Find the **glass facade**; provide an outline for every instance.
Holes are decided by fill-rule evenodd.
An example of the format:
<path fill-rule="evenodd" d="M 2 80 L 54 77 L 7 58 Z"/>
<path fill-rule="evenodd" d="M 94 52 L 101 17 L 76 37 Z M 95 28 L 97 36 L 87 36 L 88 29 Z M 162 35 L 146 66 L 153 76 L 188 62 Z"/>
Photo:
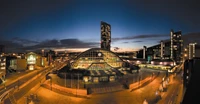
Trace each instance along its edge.
<path fill-rule="evenodd" d="M 123 61 L 114 53 L 108 50 L 103 49 L 99 48 L 94 48 L 90 49 L 80 54 L 76 59 L 72 65 L 72 68 L 75 69 L 80 69 L 97 70 L 108 70 L 114 68 L 121 68 L 123 64 Z"/>

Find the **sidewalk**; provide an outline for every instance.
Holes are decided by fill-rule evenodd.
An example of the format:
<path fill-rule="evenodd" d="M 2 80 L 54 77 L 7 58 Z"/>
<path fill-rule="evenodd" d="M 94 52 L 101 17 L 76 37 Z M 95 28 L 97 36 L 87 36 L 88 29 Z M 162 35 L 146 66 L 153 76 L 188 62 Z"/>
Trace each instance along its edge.
<path fill-rule="evenodd" d="M 148 84 L 154 80 L 155 79 L 157 79 L 155 78 L 159 76 L 157 75 L 158 76 L 148 77 L 144 79 L 139 82 L 136 82 L 130 85 L 129 84 L 130 92 L 131 92 L 144 86 Z"/>
<path fill-rule="evenodd" d="M 20 98 L 17 102 L 17 104 L 26 104 L 27 100 L 27 96 L 29 98 L 32 96 L 30 95 L 35 95 L 37 96 L 36 99 L 32 99 L 33 102 L 33 104 L 80 104 L 83 100 L 84 102 L 85 98 L 80 98 L 67 96 L 62 94 L 57 93 L 48 89 L 41 87 L 40 84 L 38 84 L 27 93 L 23 96 L 25 97 Z M 31 99 L 29 99 L 29 104 L 31 100 Z"/>
<path fill-rule="evenodd" d="M 158 104 L 162 104 L 167 102 L 170 103 L 176 104 L 180 104 L 181 100 L 182 100 L 182 96 L 179 95 L 182 95 L 182 88 L 180 84 L 177 79 L 174 79 L 172 75 L 170 77 L 171 81 L 169 83 L 167 87 L 167 91 L 165 92 L 161 92 L 161 95 L 162 99 L 158 101 Z M 177 92 L 179 96 L 176 96 Z"/>

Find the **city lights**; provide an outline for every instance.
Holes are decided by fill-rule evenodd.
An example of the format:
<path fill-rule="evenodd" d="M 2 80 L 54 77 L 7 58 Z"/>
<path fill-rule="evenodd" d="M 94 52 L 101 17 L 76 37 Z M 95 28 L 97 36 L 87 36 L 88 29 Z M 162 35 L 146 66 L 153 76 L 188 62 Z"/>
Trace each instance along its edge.
<path fill-rule="evenodd" d="M 53 1 L 31 0 L 23 0 L 13 1 L 3 0 L 6 2 L 1 2 L 0 11 L 0 85 L 0 104 L 142 104 L 195 104 L 200 102 L 194 98 L 198 95 L 198 82 L 200 59 L 200 18 L 199 14 L 200 8 L 199 3 L 190 0 L 177 2 L 177 1 L 169 2 L 165 0 L 161 2 L 156 1 L 146 2 L 141 0 L 115 1 L 106 1 L 102 0 L 98 2 L 94 0 L 81 2 L 80 1 L 58 0 Z M 190 101 L 186 98 L 191 97 Z M 184 101 L 186 99 L 190 102 Z"/>

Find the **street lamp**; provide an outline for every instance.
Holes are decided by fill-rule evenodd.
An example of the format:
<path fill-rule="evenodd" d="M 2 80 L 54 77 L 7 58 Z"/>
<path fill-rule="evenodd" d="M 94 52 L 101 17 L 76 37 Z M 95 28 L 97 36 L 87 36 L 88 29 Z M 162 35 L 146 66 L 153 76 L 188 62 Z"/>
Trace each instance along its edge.
<path fill-rule="evenodd" d="M 186 51 L 187 51 L 187 48 L 183 49 Z"/>
<path fill-rule="evenodd" d="M 184 54 L 185 57 L 187 57 L 187 54 Z"/>

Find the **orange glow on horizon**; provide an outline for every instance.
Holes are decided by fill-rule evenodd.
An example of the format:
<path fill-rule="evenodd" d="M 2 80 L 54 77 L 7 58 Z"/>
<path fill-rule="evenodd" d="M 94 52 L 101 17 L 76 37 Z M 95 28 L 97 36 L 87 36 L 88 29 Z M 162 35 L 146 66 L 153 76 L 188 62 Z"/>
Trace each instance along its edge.
<path fill-rule="evenodd" d="M 54 51 L 60 52 L 61 51 L 74 52 L 83 52 L 91 48 L 69 48 L 67 49 L 54 49 Z M 140 50 L 139 49 L 127 48 L 120 48 L 119 50 L 115 51 L 114 48 L 111 48 L 111 51 L 116 52 L 132 52 Z"/>

